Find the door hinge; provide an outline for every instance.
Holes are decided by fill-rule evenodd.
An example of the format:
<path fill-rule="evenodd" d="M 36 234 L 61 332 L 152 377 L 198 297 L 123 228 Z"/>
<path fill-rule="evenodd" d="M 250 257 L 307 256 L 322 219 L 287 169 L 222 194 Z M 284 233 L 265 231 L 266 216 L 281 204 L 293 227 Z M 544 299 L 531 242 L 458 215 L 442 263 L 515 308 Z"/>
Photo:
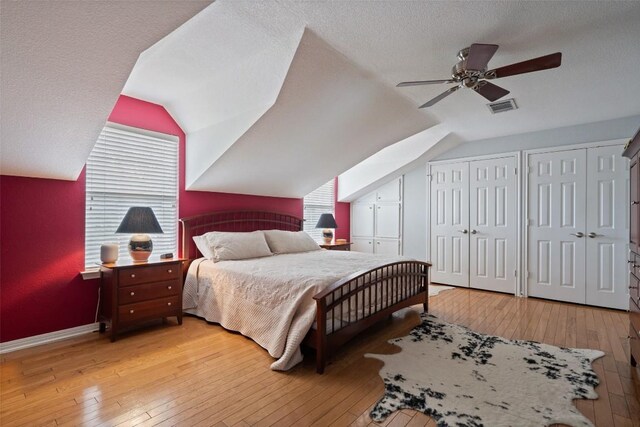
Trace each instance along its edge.
<path fill-rule="evenodd" d="M 530 174 L 533 172 L 533 168 L 531 166 L 527 166 L 527 173 Z"/>
<path fill-rule="evenodd" d="M 514 270 L 514 277 L 517 277 L 517 270 Z"/>
<path fill-rule="evenodd" d="M 516 168 L 518 167 L 514 168 L 514 174 L 517 175 L 518 175 L 518 168 Z"/>

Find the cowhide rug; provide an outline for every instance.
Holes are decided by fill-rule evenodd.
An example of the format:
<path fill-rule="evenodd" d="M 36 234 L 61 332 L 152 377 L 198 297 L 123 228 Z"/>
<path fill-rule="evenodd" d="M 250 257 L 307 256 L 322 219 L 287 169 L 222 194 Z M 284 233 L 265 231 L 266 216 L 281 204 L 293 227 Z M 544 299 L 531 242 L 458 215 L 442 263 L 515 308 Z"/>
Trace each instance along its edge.
<path fill-rule="evenodd" d="M 435 296 L 442 292 L 447 290 L 454 289 L 454 287 L 441 285 L 429 285 L 428 288 L 428 296 Z"/>
<path fill-rule="evenodd" d="M 560 423 L 576 426 L 589 426 L 593 425 L 572 404 L 573 399 L 584 398 L 597 399 L 594 389 L 599 380 L 591 367 L 591 362 L 604 355 L 602 351 L 564 348 L 527 341 L 517 341 L 478 333 L 461 326 L 444 322 L 431 315 L 423 315 L 423 323 L 412 330 L 408 336 L 388 341 L 402 348 L 401 352 L 389 355 L 371 354 L 365 355 L 385 362 L 380 374 L 385 384 L 385 394 L 371 412 L 372 420 L 381 421 L 394 411 L 407 408 L 422 412 L 434 418 L 440 426 L 538 426 Z"/>

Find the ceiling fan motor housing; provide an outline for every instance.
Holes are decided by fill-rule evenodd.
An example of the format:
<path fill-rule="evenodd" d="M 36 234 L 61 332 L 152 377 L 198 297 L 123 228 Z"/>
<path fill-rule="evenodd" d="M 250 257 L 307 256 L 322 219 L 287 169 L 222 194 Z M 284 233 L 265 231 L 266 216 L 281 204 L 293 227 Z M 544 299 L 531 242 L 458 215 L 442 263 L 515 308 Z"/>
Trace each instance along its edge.
<path fill-rule="evenodd" d="M 470 47 L 466 47 L 458 52 L 457 56 L 459 60 L 452 68 L 452 79 L 459 83 L 462 86 L 469 88 L 475 88 L 485 69 L 481 70 L 471 70 L 467 69 L 467 59 L 470 51 Z"/>

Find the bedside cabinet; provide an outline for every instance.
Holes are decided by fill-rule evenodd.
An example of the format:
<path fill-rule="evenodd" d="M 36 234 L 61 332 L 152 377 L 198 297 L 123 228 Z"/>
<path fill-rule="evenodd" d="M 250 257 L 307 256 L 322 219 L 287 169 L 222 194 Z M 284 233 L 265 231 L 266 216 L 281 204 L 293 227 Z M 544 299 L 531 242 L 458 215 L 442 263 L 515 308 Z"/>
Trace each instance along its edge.
<path fill-rule="evenodd" d="M 108 322 L 111 332 L 111 342 L 115 341 L 120 330 L 150 320 L 176 316 L 178 324 L 182 324 L 182 265 L 184 260 L 179 258 L 151 261 L 143 263 L 122 262 L 102 264 L 101 269 L 99 318 L 100 326 L 100 332 L 105 332 Z"/>
<path fill-rule="evenodd" d="M 338 243 L 322 244 L 318 245 L 322 248 L 330 250 L 349 251 L 350 251 L 350 247 L 352 244 L 351 242 L 347 242 L 345 243 Z"/>

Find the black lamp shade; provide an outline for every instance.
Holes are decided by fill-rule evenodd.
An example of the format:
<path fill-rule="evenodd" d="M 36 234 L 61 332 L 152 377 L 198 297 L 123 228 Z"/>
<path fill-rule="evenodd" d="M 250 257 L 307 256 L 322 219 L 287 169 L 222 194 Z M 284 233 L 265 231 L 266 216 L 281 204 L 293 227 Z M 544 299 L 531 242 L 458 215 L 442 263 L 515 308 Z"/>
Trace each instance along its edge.
<path fill-rule="evenodd" d="M 324 228 L 328 229 L 331 228 L 333 229 L 338 228 L 337 224 L 334 218 L 333 214 L 327 213 L 323 213 L 320 217 L 315 228 Z"/>
<path fill-rule="evenodd" d="M 160 233 L 164 233 L 159 224 L 153 211 L 150 207 L 131 207 L 126 214 L 116 232 L 117 233 L 153 234 Z"/>

